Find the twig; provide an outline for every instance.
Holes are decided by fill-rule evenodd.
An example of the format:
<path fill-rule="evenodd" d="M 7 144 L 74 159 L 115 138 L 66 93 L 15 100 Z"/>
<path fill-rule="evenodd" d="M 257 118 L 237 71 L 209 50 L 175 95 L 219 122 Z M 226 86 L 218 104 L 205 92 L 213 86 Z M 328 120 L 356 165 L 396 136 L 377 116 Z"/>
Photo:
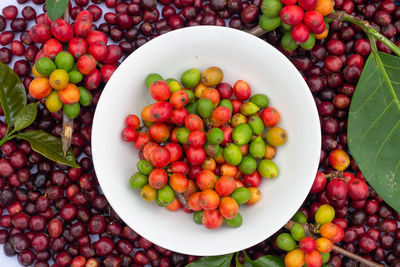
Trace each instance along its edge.
<path fill-rule="evenodd" d="M 360 262 L 368 266 L 375 267 L 384 267 L 384 265 L 368 260 L 360 256 L 350 252 L 336 245 L 333 246 L 333 251 L 337 253 L 339 253 L 349 258 L 351 258 Z"/>
<path fill-rule="evenodd" d="M 64 112 L 63 114 L 62 132 L 61 134 L 62 144 L 62 148 L 65 156 L 67 151 L 71 145 L 72 141 L 73 126 L 74 122 L 73 119 L 69 118 Z M 68 7 L 67 7 L 64 13 L 63 18 L 66 22 L 70 22 L 70 16 L 69 12 Z"/>
<path fill-rule="evenodd" d="M 175 196 L 182 205 L 187 209 L 189 209 L 188 203 L 187 202 L 183 195 L 181 193 L 175 192 Z"/>
<path fill-rule="evenodd" d="M 262 29 L 258 24 L 257 26 L 256 26 L 248 31 L 248 33 L 250 33 L 251 34 L 259 37 L 265 34 L 266 33 L 268 33 Z"/>
<path fill-rule="evenodd" d="M 316 239 L 318 237 L 315 234 L 315 230 L 312 226 L 311 228 L 311 224 L 308 224 L 302 223 L 303 228 L 304 226 L 305 231 L 305 235 Z M 284 227 L 285 228 L 289 230 L 290 230 L 295 222 L 290 220 L 290 221 L 285 224 Z"/>
<path fill-rule="evenodd" d="M 368 260 L 360 256 L 350 252 L 334 244 L 332 252 L 333 251 L 339 253 L 347 257 L 355 260 L 368 266 L 375 267 L 384 267 L 384 265 Z M 302 224 L 305 230 L 306 237 L 307 236 L 309 236 L 315 239 L 316 238 L 315 233 L 315 229 L 313 224 Z M 285 228 L 289 230 L 290 230 L 295 222 L 290 220 L 290 221 L 285 224 L 284 227 Z"/>
<path fill-rule="evenodd" d="M 326 174 L 325 175 L 326 179 L 330 180 L 329 179 L 339 178 L 343 178 L 344 176 L 343 177 L 343 172 L 341 171 L 333 171 L 332 173 Z"/>
<path fill-rule="evenodd" d="M 73 127 L 74 121 L 70 118 L 64 113 L 63 112 L 62 134 L 61 132 L 62 147 L 64 154 L 65 157 L 66 155 L 66 153 L 70 146 L 71 146 L 72 140 Z"/>

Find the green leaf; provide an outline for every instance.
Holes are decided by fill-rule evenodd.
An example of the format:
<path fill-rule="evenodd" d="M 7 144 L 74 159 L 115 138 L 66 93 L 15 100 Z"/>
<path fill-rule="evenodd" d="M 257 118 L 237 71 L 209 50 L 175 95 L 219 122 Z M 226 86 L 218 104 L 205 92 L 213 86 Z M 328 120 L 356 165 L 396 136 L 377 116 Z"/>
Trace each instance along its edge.
<path fill-rule="evenodd" d="M 46 7 L 48 14 L 49 17 L 51 21 L 54 21 L 60 18 L 64 13 L 68 5 L 69 0 L 46 0 Z"/>
<path fill-rule="evenodd" d="M 372 53 L 366 63 L 351 102 L 348 124 L 348 139 L 350 152 L 356 161 L 360 169 L 369 183 L 380 196 L 393 208 L 400 213 L 400 100 L 400 58 L 398 57 L 379 52 L 377 55 L 383 64 L 383 71 L 379 67 Z M 385 80 L 384 72 L 388 75 Z"/>
<path fill-rule="evenodd" d="M 258 260 L 251 260 L 248 256 L 246 252 L 244 250 L 245 260 L 245 266 L 248 267 L 285 267 L 284 261 L 281 257 L 270 255 L 266 255 L 257 259 Z"/>
<path fill-rule="evenodd" d="M 10 128 L 13 125 L 17 117 L 18 112 L 25 106 L 27 102 L 27 98 L 25 89 L 19 77 L 5 64 L 0 62 L 0 102 L 5 115 L 5 118 Z"/>
<path fill-rule="evenodd" d="M 27 127 L 33 123 L 35 119 L 37 114 L 37 110 L 38 102 L 34 103 L 32 103 L 25 106 L 21 109 L 17 115 L 14 126 L 14 130 L 15 132 L 23 129 Z"/>
<path fill-rule="evenodd" d="M 23 139 L 27 141 L 31 144 L 32 149 L 37 152 L 49 159 L 56 162 L 73 167 L 79 167 L 75 161 L 75 157 L 71 149 L 68 150 L 65 158 L 62 150 L 62 146 L 61 139 L 49 134 L 42 130 L 35 130 L 33 131 L 29 131 L 14 135 L 16 137 Z"/>
<path fill-rule="evenodd" d="M 216 267 L 229 267 L 232 259 L 233 258 L 233 254 L 226 254 L 228 255 L 215 256 L 211 256 L 203 257 L 185 266 L 188 267 L 211 267 L 209 266 Z"/>
<path fill-rule="evenodd" d="M 239 262 L 239 253 L 238 251 L 235 255 L 235 267 L 245 267 L 245 265 Z"/>

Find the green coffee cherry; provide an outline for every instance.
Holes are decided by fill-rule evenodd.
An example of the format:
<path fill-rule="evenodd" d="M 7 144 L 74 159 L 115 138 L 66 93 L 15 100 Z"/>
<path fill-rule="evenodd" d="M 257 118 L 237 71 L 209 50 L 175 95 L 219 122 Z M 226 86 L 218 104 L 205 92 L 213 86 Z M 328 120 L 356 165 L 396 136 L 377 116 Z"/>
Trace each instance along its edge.
<path fill-rule="evenodd" d="M 305 230 L 303 226 L 299 223 L 298 224 L 297 222 L 293 224 L 291 229 L 290 230 L 291 234 L 294 239 L 295 240 L 299 242 L 299 241 L 305 237 Z"/>
<path fill-rule="evenodd" d="M 190 132 L 186 127 L 183 127 L 179 128 L 176 132 L 176 136 L 179 143 L 183 144 L 187 144 L 188 142 L 188 137 L 190 133 Z"/>
<path fill-rule="evenodd" d="M 300 45 L 303 49 L 310 50 L 314 47 L 315 43 L 315 35 L 312 33 L 310 33 L 309 37 L 306 42 L 305 42 Z"/>
<path fill-rule="evenodd" d="M 145 175 L 139 172 L 130 177 L 129 182 L 130 185 L 133 189 L 138 190 L 140 189 L 148 183 L 148 177 Z"/>
<path fill-rule="evenodd" d="M 144 160 L 139 160 L 136 166 L 137 166 L 138 170 L 145 175 L 149 175 L 154 168 L 152 164 L 148 161 L 143 159 Z"/>
<path fill-rule="evenodd" d="M 261 109 L 265 108 L 267 107 L 269 103 L 269 99 L 266 95 L 262 94 L 254 94 L 256 95 L 251 96 L 249 100 L 249 102 L 251 102 L 255 104 Z"/>
<path fill-rule="evenodd" d="M 193 219 L 196 224 L 202 224 L 202 217 L 203 211 L 194 211 L 193 215 Z"/>
<path fill-rule="evenodd" d="M 181 77 L 181 81 L 182 85 L 186 88 L 193 88 L 199 83 L 201 78 L 201 74 L 199 70 L 195 69 L 189 69 L 183 73 Z"/>
<path fill-rule="evenodd" d="M 284 49 L 288 51 L 292 51 L 296 49 L 297 49 L 298 45 L 292 38 L 291 33 L 292 32 L 288 31 L 282 36 L 281 40 L 281 44 Z"/>
<path fill-rule="evenodd" d="M 76 104 L 69 104 L 71 105 L 64 104 L 63 106 L 63 110 L 66 115 L 70 118 L 72 119 L 76 118 L 79 114 L 80 110 L 80 104 L 78 103 L 74 103 Z"/>
<path fill-rule="evenodd" d="M 244 123 L 237 125 L 234 129 L 232 133 L 232 138 L 235 144 L 239 145 L 240 146 L 249 143 L 253 134 L 251 127 L 247 124 Z"/>
<path fill-rule="evenodd" d="M 91 104 L 92 100 L 92 95 L 89 90 L 88 90 L 82 86 L 78 87 L 78 88 L 80 92 L 80 97 L 79 101 L 82 106 L 87 106 Z"/>
<path fill-rule="evenodd" d="M 236 228 L 240 227 L 242 224 L 242 217 L 240 213 L 239 213 L 232 219 L 224 219 L 224 220 L 229 227 Z"/>
<path fill-rule="evenodd" d="M 261 176 L 267 178 L 271 178 L 269 179 L 275 178 L 278 174 L 278 168 L 273 161 L 265 159 L 264 159 L 259 162 L 258 167 L 257 169 Z"/>
<path fill-rule="evenodd" d="M 298 223 L 307 223 L 307 218 L 302 212 L 298 211 L 297 211 L 294 216 L 293 216 L 291 220 L 292 220 Z"/>
<path fill-rule="evenodd" d="M 283 6 L 280 0 L 264 0 L 262 3 L 261 7 L 261 11 L 265 16 L 270 18 L 279 17 L 282 6 Z"/>
<path fill-rule="evenodd" d="M 235 166 L 239 165 L 239 164 L 242 160 L 242 154 L 240 149 L 238 145 L 231 143 L 224 148 L 223 155 L 227 163 Z"/>
<path fill-rule="evenodd" d="M 295 241 L 289 233 L 282 233 L 277 237 L 276 242 L 277 246 L 281 249 L 288 252 L 294 250 L 296 247 L 296 243 Z"/>
<path fill-rule="evenodd" d="M 281 20 L 279 16 L 275 17 L 269 17 L 263 14 L 260 18 L 259 22 L 259 26 L 265 31 L 269 32 L 274 30 L 280 26 Z"/>
<path fill-rule="evenodd" d="M 231 196 L 232 198 L 236 200 L 236 202 L 240 205 L 245 204 L 249 199 L 251 195 L 251 194 L 248 188 L 244 187 L 239 187 L 234 190 Z"/>
<path fill-rule="evenodd" d="M 153 74 L 150 74 L 146 77 L 145 82 L 146 86 L 149 88 L 152 83 L 159 80 L 163 80 L 162 76 L 156 73 L 151 73 Z"/>
<path fill-rule="evenodd" d="M 83 77 L 83 76 L 79 71 L 75 70 L 72 70 L 68 73 L 69 77 L 69 81 L 72 83 L 77 84 L 82 81 Z"/>
<path fill-rule="evenodd" d="M 239 165 L 239 169 L 243 174 L 247 174 L 248 175 L 253 173 L 257 168 L 257 162 L 253 157 L 249 156 L 244 156 L 242 159 L 242 160 Z"/>
<path fill-rule="evenodd" d="M 165 205 L 169 205 L 174 199 L 175 197 L 174 193 L 172 189 L 169 185 L 166 185 L 160 189 L 157 190 L 157 198 L 161 203 Z"/>

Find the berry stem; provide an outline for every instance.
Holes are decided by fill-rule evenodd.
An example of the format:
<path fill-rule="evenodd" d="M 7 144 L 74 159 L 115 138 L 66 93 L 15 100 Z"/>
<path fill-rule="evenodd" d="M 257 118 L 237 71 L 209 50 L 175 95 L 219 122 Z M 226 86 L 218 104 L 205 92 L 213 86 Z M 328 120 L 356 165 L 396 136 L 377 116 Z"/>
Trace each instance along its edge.
<path fill-rule="evenodd" d="M 332 173 L 326 174 L 325 175 L 326 179 L 330 180 L 331 179 L 340 178 L 344 178 L 343 173 L 342 171 L 333 171 Z"/>
<path fill-rule="evenodd" d="M 61 132 L 62 147 L 65 157 L 67 151 L 71 145 L 72 141 L 73 127 L 74 123 L 73 119 L 69 118 L 63 111 L 62 134 Z M 69 11 L 67 7 L 64 13 L 63 18 L 65 21 L 69 23 L 70 17 Z"/>
<path fill-rule="evenodd" d="M 344 20 L 352 23 L 360 27 L 367 35 L 371 45 L 371 51 L 376 61 L 377 65 L 391 92 L 391 93 L 396 101 L 397 106 L 400 108 L 400 105 L 392 84 L 388 75 L 386 71 L 383 63 L 378 53 L 378 50 L 374 38 L 376 38 L 387 46 L 398 56 L 400 56 L 400 48 L 372 27 L 371 27 L 367 21 L 361 20 L 342 11 L 340 12 L 336 12 L 329 15 L 333 17 L 331 18 L 336 18 L 340 20 Z"/>
<path fill-rule="evenodd" d="M 374 37 L 379 41 L 383 43 L 390 48 L 390 50 L 396 54 L 396 55 L 400 56 L 400 48 L 380 33 L 370 25 L 368 21 L 365 21 L 348 14 L 342 11 L 338 11 L 326 16 L 326 17 L 350 22 L 360 27 L 368 36 L 372 35 Z"/>
<path fill-rule="evenodd" d="M 186 200 L 182 194 L 180 193 L 174 192 L 175 194 L 175 196 L 182 205 L 187 209 L 189 209 L 189 207 Z"/>
<path fill-rule="evenodd" d="M 367 35 L 371 35 L 379 41 L 383 43 L 393 52 L 398 56 L 400 56 L 400 48 L 383 35 L 377 30 L 372 27 L 369 23 L 346 13 L 342 11 L 336 11 L 326 16 L 326 18 L 330 18 L 335 19 L 347 21 L 352 23 L 360 27 Z M 259 37 L 263 35 L 267 32 L 262 29 L 259 25 L 258 25 L 248 31 L 251 34 Z"/>
<path fill-rule="evenodd" d="M 248 33 L 250 33 L 251 34 L 259 37 L 265 34 L 266 33 L 268 33 L 262 29 L 258 24 L 257 26 L 256 26 L 248 31 Z"/>
<path fill-rule="evenodd" d="M 360 256 L 350 252 L 336 245 L 333 245 L 333 252 L 339 253 L 349 258 L 359 261 L 359 262 L 371 267 L 384 267 L 384 265 L 368 260 Z M 313 238 L 316 239 L 315 233 L 316 227 L 312 224 L 302 224 L 305 230 L 305 235 Z M 291 220 L 284 225 L 284 228 L 290 230 L 295 222 Z"/>

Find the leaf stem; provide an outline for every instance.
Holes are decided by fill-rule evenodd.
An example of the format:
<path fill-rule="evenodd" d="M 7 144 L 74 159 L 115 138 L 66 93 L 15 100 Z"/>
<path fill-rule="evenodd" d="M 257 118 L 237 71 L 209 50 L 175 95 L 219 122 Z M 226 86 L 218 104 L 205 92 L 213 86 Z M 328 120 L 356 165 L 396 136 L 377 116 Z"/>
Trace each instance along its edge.
<path fill-rule="evenodd" d="M 12 138 L 9 138 L 8 134 L 6 134 L 0 141 L 0 147 L 7 141 Z"/>
<path fill-rule="evenodd" d="M 332 18 L 347 21 L 352 23 L 356 25 L 362 29 L 368 36 L 372 35 L 374 37 L 379 41 L 385 44 L 392 51 L 398 56 L 400 56 L 400 48 L 395 44 L 388 39 L 371 26 L 368 21 L 365 21 L 341 11 L 337 11 L 327 16 L 328 18 Z M 372 42 L 371 45 L 372 47 Z"/>
<path fill-rule="evenodd" d="M 369 36 L 370 42 L 374 44 L 371 44 L 371 49 L 377 64 L 388 86 L 396 104 L 399 110 L 400 110 L 400 103 L 392 84 L 392 83 L 388 75 L 381 59 L 377 52 L 376 44 L 371 36 Z"/>
<path fill-rule="evenodd" d="M 388 86 L 397 106 L 400 111 L 400 103 L 398 98 L 394 90 L 393 86 L 387 73 L 383 63 L 378 53 L 378 50 L 373 35 L 366 32 L 367 35 L 370 42 L 371 47 L 371 51 L 375 59 L 377 65 L 380 71 Z M 345 18 L 347 16 L 351 17 L 350 15 L 344 14 Z M 395 45 L 399 51 L 400 51 L 400 48 Z M 394 45 L 389 39 L 388 41 Z M 387 37 L 382 37 L 385 38 Z"/>

